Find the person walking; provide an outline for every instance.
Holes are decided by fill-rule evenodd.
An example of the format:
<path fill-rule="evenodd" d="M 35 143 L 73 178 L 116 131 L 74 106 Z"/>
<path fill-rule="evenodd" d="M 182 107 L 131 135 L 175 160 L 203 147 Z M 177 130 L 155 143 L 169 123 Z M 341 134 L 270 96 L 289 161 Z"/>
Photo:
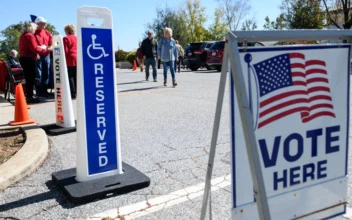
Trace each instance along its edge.
<path fill-rule="evenodd" d="M 47 54 L 48 50 L 45 46 L 39 46 L 34 35 L 37 25 L 33 23 L 29 22 L 25 22 L 23 25 L 23 32 L 19 39 L 19 61 L 23 69 L 24 75 L 26 82 L 26 99 L 27 103 L 39 103 L 39 98 L 33 98 L 33 88 L 35 84 L 36 76 L 36 61 L 39 57 L 39 55 L 43 55 Z"/>
<path fill-rule="evenodd" d="M 172 83 L 174 87 L 177 86 L 175 75 L 174 64 L 175 60 L 177 62 L 178 54 L 176 47 L 176 43 L 174 39 L 172 37 L 172 29 L 166 27 L 164 30 L 164 37 L 160 39 L 158 49 L 158 53 L 160 57 L 157 57 L 162 60 L 163 65 L 164 85 L 165 87 L 167 84 L 167 72 L 169 67 L 171 69 L 170 70 L 172 78 Z"/>
<path fill-rule="evenodd" d="M 50 53 L 52 50 L 52 37 L 51 33 L 47 30 L 45 28 L 47 21 L 42 17 L 38 17 L 34 20 L 38 27 L 34 34 L 37 41 L 38 45 L 47 47 L 47 53 L 40 55 L 40 59 L 37 62 L 37 77 L 40 78 L 40 83 L 37 90 L 37 96 L 43 96 L 45 97 L 49 95 L 47 91 L 48 86 L 50 77 L 49 75 L 50 73 Z"/>
<path fill-rule="evenodd" d="M 181 66 L 183 62 L 184 52 L 183 48 L 182 47 L 179 43 L 177 39 L 176 42 L 176 47 L 178 54 L 178 58 L 176 63 L 175 61 L 175 72 L 177 69 L 179 74 L 180 72 Z"/>
<path fill-rule="evenodd" d="M 143 40 L 141 48 L 143 54 L 143 58 L 145 61 L 146 79 L 148 82 L 149 78 L 149 68 L 151 64 L 153 71 L 153 76 L 154 82 L 157 82 L 157 78 L 156 59 L 157 55 L 158 45 L 157 41 L 153 38 L 153 33 L 150 29 L 148 32 L 148 36 L 147 38 Z"/>
<path fill-rule="evenodd" d="M 77 38 L 75 35 L 75 28 L 73 24 L 69 24 L 65 26 L 64 30 L 66 35 L 63 39 L 65 55 L 69 81 L 70 90 L 72 99 L 76 99 L 77 73 Z"/>
<path fill-rule="evenodd" d="M 144 61 L 143 54 L 141 48 L 141 43 L 139 43 L 139 48 L 137 50 L 136 54 L 136 58 L 138 62 L 140 67 L 140 71 L 143 72 L 144 70 Z"/>

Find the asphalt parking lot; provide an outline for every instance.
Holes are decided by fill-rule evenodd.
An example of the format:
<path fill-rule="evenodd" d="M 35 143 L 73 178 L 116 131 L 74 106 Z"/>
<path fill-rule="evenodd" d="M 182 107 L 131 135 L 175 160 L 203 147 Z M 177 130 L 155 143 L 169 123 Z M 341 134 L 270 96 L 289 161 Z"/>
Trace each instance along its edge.
<path fill-rule="evenodd" d="M 63 194 L 51 180 L 51 173 L 76 166 L 76 133 L 52 137 L 48 137 L 50 145 L 50 154 L 42 166 L 34 173 L 13 186 L 0 193 L 0 219 L 101 219 L 108 216 L 120 219 L 199 219 L 200 215 L 202 196 L 207 164 L 220 76 L 220 72 L 202 70 L 195 72 L 182 72 L 177 75 L 178 87 L 172 88 L 170 79 L 167 88 L 162 85 L 162 75 L 159 69 L 158 82 L 144 81 L 144 74 L 138 71 L 124 70 L 117 70 L 117 80 L 122 156 L 123 161 L 133 166 L 151 178 L 151 183 L 150 187 L 124 195 L 111 197 L 82 205 L 75 205 L 69 202 Z M 219 187 L 213 187 L 212 198 L 212 207 L 213 219 L 230 219 L 231 196 L 230 173 L 230 159 L 229 96 L 225 95 L 213 176 L 214 184 Z M 52 99 L 45 99 L 42 103 L 35 105 L 28 111 L 38 124 L 43 125 L 55 122 L 55 116 L 54 103 Z M 351 190 L 348 191 L 348 203 L 352 203 Z M 74 112 L 76 117 L 76 101 L 73 101 Z M 349 188 L 352 184 L 349 180 Z"/>
<path fill-rule="evenodd" d="M 14 219 L 84 219 L 97 217 L 101 219 L 105 214 L 121 208 L 117 216 L 128 218 L 147 219 L 199 219 L 202 199 L 202 192 L 198 187 L 204 183 L 206 166 L 211 137 L 220 73 L 216 71 L 201 70 L 196 72 L 182 72 L 177 75 L 178 87 L 172 88 L 170 79 L 167 87 L 163 86 L 161 71 L 159 69 L 158 82 L 145 81 L 143 72 L 126 70 L 117 70 L 117 81 L 121 137 L 122 157 L 123 161 L 135 167 L 151 178 L 151 183 L 150 187 L 128 194 L 105 199 L 78 206 L 70 203 L 51 180 L 51 173 L 76 166 L 76 133 L 68 134 L 49 138 L 50 146 L 50 154 L 40 169 L 20 182 L 1 193 L 0 200 L 0 217 Z M 224 183 L 212 193 L 212 210 L 214 214 L 213 219 L 229 219 L 231 200 L 229 179 L 230 167 L 230 149 L 228 96 L 225 96 L 224 106 L 213 177 L 219 183 Z M 54 101 L 46 98 L 42 103 L 32 106 L 29 112 L 39 125 L 43 125 L 55 122 Z M 146 212 L 133 210 L 146 200 L 159 207 Z M 181 191 L 191 190 L 190 194 L 181 192 L 182 198 L 175 200 L 169 199 L 173 194 Z M 76 117 L 76 101 L 73 101 L 74 111 Z M 134 207 L 129 214 L 128 207 Z"/>

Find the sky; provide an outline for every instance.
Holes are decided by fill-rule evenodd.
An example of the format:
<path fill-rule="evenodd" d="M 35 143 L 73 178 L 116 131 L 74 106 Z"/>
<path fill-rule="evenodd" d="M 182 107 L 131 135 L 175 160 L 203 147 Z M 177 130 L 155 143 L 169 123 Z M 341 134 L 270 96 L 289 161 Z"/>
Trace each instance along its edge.
<path fill-rule="evenodd" d="M 26 21 L 30 20 L 30 15 L 42 16 L 55 26 L 60 35 L 64 36 L 64 26 L 67 24 L 74 24 L 76 27 L 77 19 L 77 9 L 84 5 L 106 7 L 112 11 L 113 18 L 114 38 L 114 50 L 121 49 L 128 51 L 135 50 L 138 46 L 138 42 L 142 40 L 142 35 L 146 28 L 146 24 L 153 21 L 156 16 L 156 8 L 168 6 L 176 9 L 184 5 L 185 0 L 61 0 L 57 1 L 49 0 L 38 0 L 34 1 L 22 0 L 0 0 L 0 6 L 1 10 L 0 17 L 0 30 L 4 29 L 10 25 L 15 24 L 21 21 Z M 252 8 L 248 18 L 255 18 L 259 31 L 263 26 L 266 15 L 271 19 L 275 19 L 280 12 L 279 7 L 281 0 L 249 0 L 251 3 Z M 215 9 L 220 4 L 215 0 L 201 0 L 201 5 L 206 8 L 207 21 L 205 25 L 207 28 L 212 22 Z"/>

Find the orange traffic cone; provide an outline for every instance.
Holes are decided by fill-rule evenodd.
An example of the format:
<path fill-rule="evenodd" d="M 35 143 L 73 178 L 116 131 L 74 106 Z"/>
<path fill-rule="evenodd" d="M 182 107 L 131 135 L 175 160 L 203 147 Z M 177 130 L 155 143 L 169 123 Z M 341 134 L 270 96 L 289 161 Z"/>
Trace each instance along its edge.
<path fill-rule="evenodd" d="M 136 71 L 137 69 L 136 60 L 134 60 L 133 71 Z"/>
<path fill-rule="evenodd" d="M 15 103 L 15 110 L 14 121 L 9 122 L 9 123 L 11 126 L 15 126 L 19 125 L 35 123 L 35 121 L 34 120 L 30 118 L 27 108 L 27 104 L 25 99 L 23 89 L 21 84 L 17 84 L 16 86 Z"/>

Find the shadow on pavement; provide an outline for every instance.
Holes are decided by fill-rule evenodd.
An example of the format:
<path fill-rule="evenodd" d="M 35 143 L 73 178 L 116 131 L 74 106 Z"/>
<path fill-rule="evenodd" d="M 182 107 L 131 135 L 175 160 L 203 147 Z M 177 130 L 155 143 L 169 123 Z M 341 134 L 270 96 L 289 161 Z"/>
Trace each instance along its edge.
<path fill-rule="evenodd" d="M 121 93 L 129 92 L 138 91 L 142 91 L 156 89 L 164 88 L 164 86 L 157 86 L 153 87 L 141 88 L 126 90 L 123 90 L 118 93 Z"/>
<path fill-rule="evenodd" d="M 1 98 L 0 99 L 0 103 L 9 103 L 7 99 Z"/>
<path fill-rule="evenodd" d="M 147 82 L 144 80 L 140 81 L 130 82 L 120 83 L 115 84 L 117 85 L 123 85 L 134 84 Z"/>
<path fill-rule="evenodd" d="M 221 72 L 216 71 L 218 70 L 196 70 L 198 71 L 193 71 L 193 73 L 204 74 L 208 74 L 221 73 Z"/>
<path fill-rule="evenodd" d="M 128 193 L 130 192 L 116 193 L 110 193 L 107 195 L 101 197 L 97 197 L 95 200 L 89 201 L 85 203 L 81 203 L 77 204 L 70 202 L 62 190 L 57 186 L 53 180 L 50 180 L 45 183 L 49 190 L 49 191 L 41 193 L 35 195 L 20 199 L 19 200 L 0 205 L 0 213 L 14 209 L 23 207 L 25 206 L 34 204 L 39 203 L 50 200 L 55 199 L 58 204 L 57 205 L 59 205 L 63 208 L 66 209 L 70 209 L 91 203 L 97 201 L 104 200 L 113 197 L 123 195 Z M 48 207 L 52 207 L 56 205 L 48 205 Z M 39 206 L 43 208 L 43 205 Z M 1 214 L 0 217 L 1 219 Z"/>
<path fill-rule="evenodd" d="M 65 197 L 60 195 L 61 194 L 60 190 L 56 187 L 55 183 L 51 180 L 45 183 L 49 190 L 50 191 L 31 196 L 15 201 L 0 205 L 0 212 L 3 212 L 8 211 L 12 209 L 23 207 L 28 205 L 38 203 L 49 200 L 54 199 L 59 203 L 62 207 L 67 209 L 72 208 L 79 206 L 72 203 L 68 201 Z"/>

